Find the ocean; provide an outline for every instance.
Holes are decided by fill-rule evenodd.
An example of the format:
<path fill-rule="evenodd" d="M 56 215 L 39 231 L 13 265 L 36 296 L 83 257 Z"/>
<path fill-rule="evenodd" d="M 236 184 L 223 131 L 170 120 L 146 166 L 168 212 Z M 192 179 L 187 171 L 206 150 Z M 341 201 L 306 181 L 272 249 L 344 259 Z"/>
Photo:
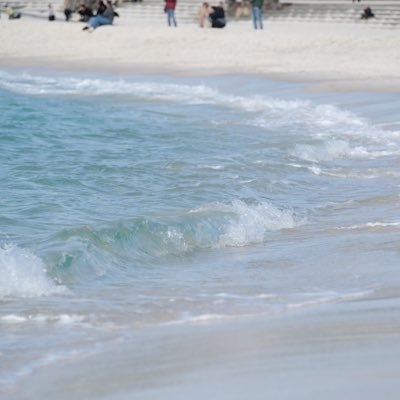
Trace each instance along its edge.
<path fill-rule="evenodd" d="M 191 379 L 187 370 L 205 371 L 213 362 L 195 362 L 200 353 L 225 357 L 238 346 L 223 327 L 233 323 L 239 333 L 249 320 L 267 324 L 280 318 L 296 319 L 309 312 L 329 313 L 333 306 L 354 312 L 365 303 L 378 307 L 380 298 L 397 307 L 400 294 L 400 218 L 399 214 L 400 96 L 394 93 L 310 91 L 308 83 L 271 81 L 256 76 L 190 77 L 113 75 L 2 68 L 0 72 L 0 359 L 0 391 L 3 399 L 86 399 L 202 398 L 209 379 L 196 380 L 197 394 L 188 395 Z M 212 399 L 239 399 L 227 384 Z M 214 346 L 203 344 L 207 329 L 213 329 Z M 247 398 L 265 398 L 260 377 L 258 394 Z M 173 391 L 165 397 L 166 386 Z"/>

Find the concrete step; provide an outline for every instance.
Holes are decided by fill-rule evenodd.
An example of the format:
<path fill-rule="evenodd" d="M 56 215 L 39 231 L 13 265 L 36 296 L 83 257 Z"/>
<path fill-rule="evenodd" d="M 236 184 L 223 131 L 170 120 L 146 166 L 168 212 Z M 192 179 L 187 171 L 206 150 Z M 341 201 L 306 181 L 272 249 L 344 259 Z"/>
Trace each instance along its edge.
<path fill-rule="evenodd" d="M 298 2 L 287 4 L 283 3 L 281 9 L 270 9 L 265 11 L 264 18 L 271 21 L 283 21 L 287 20 L 305 22 L 362 23 L 377 27 L 400 28 L 400 0 L 390 2 L 379 0 L 368 1 L 376 17 L 368 20 L 361 20 L 360 16 L 365 4 L 357 2 L 331 2 L 321 0 L 317 3 L 311 0 L 308 3 Z M 163 0 L 144 0 L 140 2 L 121 3 L 117 10 L 121 17 L 116 19 L 116 24 L 122 23 L 128 20 L 153 21 L 166 21 L 166 17 L 163 11 Z M 178 0 L 176 15 L 178 23 L 196 23 L 196 15 L 201 1 L 195 0 Z M 12 3 L 15 6 L 23 6 L 22 13 L 40 18 L 47 18 L 47 8 L 48 2 L 41 0 L 32 0 L 26 1 L 18 0 Z M 63 1 L 58 0 L 52 4 L 58 20 L 64 20 L 63 9 Z M 235 17 L 228 12 L 228 20 L 234 21 Z M 73 21 L 78 19 L 77 14 L 73 14 Z M 249 12 L 246 17 L 236 19 L 250 19 Z"/>
<path fill-rule="evenodd" d="M 166 16 L 163 10 L 163 2 L 148 0 L 144 2 L 130 3 L 123 3 L 115 9 L 121 16 L 114 21 L 122 19 L 153 20 L 166 20 Z M 22 15 L 27 15 L 38 18 L 47 19 L 47 11 L 49 3 L 42 0 L 37 1 L 33 0 L 29 1 L 17 1 L 12 2 L 12 7 L 20 9 Z M 175 15 L 178 20 L 192 23 L 192 22 L 196 21 L 196 17 L 199 3 L 187 0 L 180 3 L 176 10 Z M 56 16 L 56 20 L 64 20 L 64 1 L 52 2 L 54 12 Z M 73 12 L 71 21 L 75 21 L 79 19 L 79 15 Z"/>
<path fill-rule="evenodd" d="M 289 20 L 307 22 L 311 21 L 320 22 L 351 23 L 363 23 L 371 26 L 395 28 L 400 26 L 400 4 L 376 4 L 371 7 L 376 17 L 368 20 L 361 20 L 360 16 L 366 4 L 333 4 L 335 5 L 295 3 L 285 7 L 281 10 L 267 10 L 265 17 L 272 21 L 278 21 Z"/>

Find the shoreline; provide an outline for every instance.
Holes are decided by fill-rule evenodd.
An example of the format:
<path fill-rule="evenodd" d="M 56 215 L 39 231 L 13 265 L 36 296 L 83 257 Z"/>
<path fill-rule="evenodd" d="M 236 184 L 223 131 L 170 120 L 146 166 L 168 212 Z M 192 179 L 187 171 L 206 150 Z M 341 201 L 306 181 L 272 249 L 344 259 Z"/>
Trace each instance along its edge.
<path fill-rule="evenodd" d="M 212 324 L 201 323 L 178 326 L 161 326 L 156 329 L 145 328 L 141 331 L 136 331 L 121 341 L 111 342 L 105 350 L 69 357 L 49 368 L 38 368 L 18 380 L 18 384 L 4 392 L 4 399 L 10 399 L 17 394 L 19 399 L 51 397 L 62 400 L 73 397 L 89 399 L 134 399 L 191 398 L 200 400 L 218 393 L 220 399 L 243 399 L 249 389 L 252 399 L 264 399 L 266 390 L 275 399 L 306 399 L 323 397 L 330 400 L 346 397 L 351 393 L 352 399 L 375 400 L 383 390 L 387 399 L 395 400 L 399 386 L 396 373 L 398 369 L 399 343 L 399 324 L 396 319 L 399 303 L 396 297 L 388 299 L 380 297 L 327 305 L 315 309 L 291 310 L 286 313 L 248 319 L 221 321 Z M 118 373 L 111 384 L 108 380 L 110 368 Z M 158 347 L 155 356 L 153 347 L 158 343 L 164 344 Z M 57 386 L 50 384 L 57 381 Z"/>
<path fill-rule="evenodd" d="M 201 78 L 239 76 L 246 76 L 259 79 L 287 83 L 298 83 L 303 84 L 306 91 L 317 92 L 347 93 L 354 92 L 387 93 L 400 93 L 400 79 L 392 79 L 388 78 L 372 81 L 369 79 L 353 79 L 349 77 L 336 78 L 331 75 L 304 73 L 264 73 L 249 71 L 229 70 L 226 68 L 220 70 L 212 69 L 208 70 L 202 69 L 194 69 L 188 70 L 176 68 L 164 68 L 157 65 L 141 65 L 129 66 L 125 68 L 116 68 L 112 66 L 103 65 L 99 68 L 90 63 L 60 62 L 55 62 L 49 59 L 45 61 L 41 60 L 36 62 L 31 59 L 19 59 L 14 61 L 10 60 L 6 62 L 0 59 L 0 69 L 11 69 L 41 71 L 54 71 L 62 73 L 94 73 L 114 75 L 125 77 L 130 77 L 138 75 L 143 76 L 162 76 L 178 78 Z"/>
<path fill-rule="evenodd" d="M 81 31 L 81 24 L 58 21 L 54 23 L 25 17 L 19 21 L 1 21 L 0 30 L 3 40 L 0 49 L 0 68 L 34 68 L 81 72 L 102 72 L 123 75 L 143 74 L 148 75 L 159 74 L 188 77 L 231 75 L 249 75 L 277 81 L 306 82 L 311 90 L 347 91 L 400 92 L 400 73 L 398 68 L 400 57 L 393 50 L 397 41 L 397 31 L 355 26 L 335 24 L 274 22 L 267 24 L 264 31 L 253 31 L 248 21 L 232 23 L 225 30 L 201 29 L 194 25 L 184 25 L 175 29 L 157 25 L 151 26 L 136 24 L 127 20 L 112 27 L 101 27 L 91 34 Z M 41 43 L 41 47 L 31 46 L 31 41 Z M 25 40 L 29 33 L 31 40 Z"/>

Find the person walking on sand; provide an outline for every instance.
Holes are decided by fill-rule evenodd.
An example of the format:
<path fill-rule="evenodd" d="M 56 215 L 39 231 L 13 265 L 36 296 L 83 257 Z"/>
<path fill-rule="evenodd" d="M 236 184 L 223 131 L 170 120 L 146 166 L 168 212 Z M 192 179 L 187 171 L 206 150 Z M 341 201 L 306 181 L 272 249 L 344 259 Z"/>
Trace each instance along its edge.
<path fill-rule="evenodd" d="M 252 18 L 255 31 L 256 30 L 258 29 L 263 30 L 263 12 L 264 0 L 251 0 L 252 10 Z"/>
<path fill-rule="evenodd" d="M 175 11 L 177 0 L 165 0 L 165 7 L 164 9 L 167 14 L 167 18 L 168 26 L 172 27 L 172 23 L 175 27 L 177 27 L 177 23 L 175 17 Z"/>

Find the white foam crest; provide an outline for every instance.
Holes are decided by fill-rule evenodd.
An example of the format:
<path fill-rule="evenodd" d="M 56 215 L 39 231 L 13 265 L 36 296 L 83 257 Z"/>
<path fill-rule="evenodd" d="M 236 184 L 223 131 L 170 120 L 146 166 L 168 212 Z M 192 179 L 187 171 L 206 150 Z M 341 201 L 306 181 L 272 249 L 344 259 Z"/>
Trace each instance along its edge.
<path fill-rule="evenodd" d="M 214 295 L 216 296 L 215 297 L 224 299 L 243 300 L 247 300 L 272 299 L 277 297 L 277 295 L 276 294 L 272 294 L 264 293 L 253 295 L 245 295 L 230 293 L 218 293 Z"/>
<path fill-rule="evenodd" d="M 13 74 L 0 70 L 0 86 L 11 91 L 36 95 L 46 95 L 57 94 L 89 96 L 98 95 L 129 95 L 135 97 L 140 97 L 184 102 L 190 104 L 218 104 L 228 107 L 250 112 L 271 111 L 275 110 L 287 118 L 287 112 L 313 108 L 309 101 L 301 100 L 285 100 L 270 98 L 265 96 L 255 95 L 248 97 L 244 96 L 224 94 L 217 90 L 208 86 L 157 82 L 134 82 L 122 79 L 116 80 L 102 78 L 102 79 L 56 76 L 46 76 L 32 75 L 27 73 Z"/>
<path fill-rule="evenodd" d="M 292 112 L 299 109 L 310 107 L 311 102 L 304 100 L 284 100 L 272 98 L 264 96 L 256 95 L 248 97 L 233 95 L 225 95 L 218 93 L 219 97 L 215 99 L 224 104 L 229 105 L 234 108 L 239 108 L 249 112 L 260 112 L 277 110 L 275 111 L 285 112 L 285 116 L 287 116 L 286 112 Z"/>
<path fill-rule="evenodd" d="M 307 161 L 315 162 L 330 161 L 337 159 L 370 159 L 389 154 L 386 152 L 371 152 L 362 146 L 358 146 L 352 147 L 346 140 L 330 140 L 321 144 L 311 145 L 297 145 L 292 155 Z"/>
<path fill-rule="evenodd" d="M 340 109 L 332 105 L 316 105 L 313 114 L 314 122 L 318 125 L 322 127 L 328 127 L 340 124 L 347 127 L 349 123 L 353 126 L 365 127 L 365 121 L 357 116 L 351 112 Z"/>
<path fill-rule="evenodd" d="M 194 315 L 185 311 L 180 319 L 173 320 L 160 324 L 166 326 L 171 325 L 194 324 L 209 323 L 209 322 L 234 318 L 233 316 L 217 314 L 210 313 L 208 314 L 204 314 Z"/>
<path fill-rule="evenodd" d="M 54 323 L 62 325 L 70 325 L 81 324 L 87 322 L 87 317 L 81 315 L 73 314 L 46 315 L 44 314 L 30 315 L 26 316 L 13 314 L 9 314 L 2 317 L 0 319 L 1 322 L 12 324 L 17 324 L 29 322 L 38 323 Z"/>
<path fill-rule="evenodd" d="M 0 318 L 1 321 L 3 322 L 12 324 L 21 323 L 25 322 L 27 320 L 26 317 L 18 315 L 12 314 L 8 314 L 10 315 L 6 315 Z"/>
<path fill-rule="evenodd" d="M 86 96 L 109 94 L 124 95 L 131 95 L 135 97 L 147 97 L 179 101 L 191 104 L 199 104 L 204 103 L 229 105 L 249 111 L 259 111 L 271 107 L 285 110 L 298 107 L 298 101 L 271 100 L 261 96 L 246 97 L 222 94 L 217 90 L 204 85 L 195 85 L 155 82 L 134 82 L 122 79 L 115 80 L 111 79 L 101 79 L 58 76 L 44 76 L 34 75 L 24 72 L 17 74 L 13 74 L 0 70 L 0 86 L 11 91 L 38 95 L 51 94 L 74 94 Z"/>
<path fill-rule="evenodd" d="M 368 223 L 357 225 L 336 227 L 335 229 L 338 230 L 347 230 L 351 231 L 356 230 L 376 230 L 390 228 L 400 229 L 400 222 L 368 222 Z"/>
<path fill-rule="evenodd" d="M 201 168 L 208 169 L 218 171 L 225 169 L 223 165 L 205 165 Z"/>
<path fill-rule="evenodd" d="M 354 158 L 375 158 L 390 155 L 398 155 L 400 151 L 399 146 L 400 131 L 385 129 L 379 126 L 371 124 L 367 119 L 359 116 L 354 113 L 329 104 L 317 105 L 307 100 L 284 100 L 256 95 L 247 97 L 241 96 L 225 95 L 215 91 L 214 98 L 215 103 L 232 108 L 237 108 L 246 112 L 256 113 L 256 115 L 241 122 L 248 125 L 271 129 L 284 128 L 290 132 L 292 128 L 296 127 L 295 135 L 298 136 L 299 127 L 304 126 L 306 131 L 311 137 L 321 141 L 328 141 L 326 147 L 336 143 L 339 147 L 334 152 L 344 152 L 343 156 L 350 156 Z M 343 149 L 344 144 L 350 140 L 362 141 L 363 145 L 358 144 L 354 146 L 349 145 L 347 149 Z M 329 160 L 329 150 L 327 154 Z M 331 139 L 334 137 L 339 139 Z"/>
<path fill-rule="evenodd" d="M 364 298 L 373 293 L 373 289 L 357 292 L 341 293 L 333 291 L 326 292 L 308 293 L 304 293 L 293 295 L 308 300 L 304 300 L 297 302 L 290 302 L 284 307 L 287 309 L 297 309 L 315 306 L 333 303 L 343 302 L 350 301 L 358 300 Z"/>
<path fill-rule="evenodd" d="M 71 94 L 75 93 L 79 87 L 79 83 L 83 80 L 78 80 L 71 78 L 65 78 L 49 77 L 34 75 L 24 72 L 17 74 L 11 74 L 0 70 L 0 87 L 14 92 L 33 95 L 60 94 Z"/>
<path fill-rule="evenodd" d="M 116 80 L 108 79 L 101 79 L 58 76 L 46 76 L 32 75 L 25 72 L 18 74 L 11 74 L 0 70 L 0 87 L 4 88 L 10 91 L 35 95 L 79 95 L 83 96 L 104 95 L 129 95 L 135 97 L 150 97 L 154 99 L 172 100 L 193 103 L 209 102 L 217 96 L 217 91 L 203 85 L 190 85 L 169 83 L 153 82 L 132 82 L 128 80 L 120 79 Z"/>
<path fill-rule="evenodd" d="M 291 229 L 300 223 L 295 221 L 294 212 L 286 210 L 282 210 L 268 203 L 263 203 L 255 205 L 249 205 L 240 200 L 236 200 L 229 206 L 224 206 L 225 210 L 235 214 L 229 223 L 224 229 L 224 233 L 219 237 L 218 247 L 233 246 L 242 246 L 264 242 L 266 233 L 283 229 Z"/>
<path fill-rule="evenodd" d="M 377 145 L 393 146 L 393 151 L 398 151 L 400 132 L 386 129 L 372 125 L 365 119 L 333 105 L 316 105 L 309 101 L 296 99 L 286 100 L 260 95 L 252 95 L 248 96 L 227 94 L 204 84 L 196 85 L 146 81 L 135 82 L 128 79 L 119 79 L 84 77 L 55 75 L 51 76 L 42 76 L 25 73 L 10 73 L 0 70 L 0 86 L 10 91 L 35 95 L 77 95 L 82 96 L 105 95 L 112 95 L 153 100 L 172 101 L 187 104 L 207 104 L 216 105 L 253 114 L 250 118 L 241 119 L 241 123 L 269 128 L 298 126 L 302 124 L 309 127 L 315 138 L 329 139 L 333 134 L 340 137 L 353 137 L 367 141 L 372 141 Z"/>
<path fill-rule="evenodd" d="M 293 126 L 298 127 L 302 125 L 308 130 L 314 131 L 313 136 L 317 138 L 325 138 L 330 137 L 333 133 L 348 136 L 365 137 L 365 132 L 369 129 L 373 129 L 366 120 L 349 111 L 344 110 L 332 105 L 315 105 L 309 101 L 301 100 L 296 100 L 286 101 L 275 99 L 269 99 L 265 98 L 253 111 L 264 111 L 264 113 L 260 113 L 257 118 L 249 121 L 250 126 L 251 125 L 267 128 L 291 127 Z M 296 134 L 299 134 L 297 129 Z"/>
<path fill-rule="evenodd" d="M 313 166 L 308 166 L 310 167 L 306 168 L 314 174 L 317 175 L 321 175 L 322 171 L 318 166 L 312 165 Z"/>
<path fill-rule="evenodd" d="M 27 249 L 23 249 L 15 245 L 8 244 L 0 247 L 0 298 L 11 297 L 35 297 L 54 294 L 66 293 L 67 289 L 63 286 L 57 286 L 47 275 L 45 266 L 42 260 Z"/>
<path fill-rule="evenodd" d="M 391 177 L 390 178 L 400 178 L 400 172 L 391 170 L 383 171 L 380 169 L 368 169 L 354 170 L 346 168 L 332 169 L 322 169 L 315 165 L 307 166 L 307 169 L 311 172 L 316 175 L 321 175 L 338 178 L 345 179 L 361 179 L 366 180 Z"/>

